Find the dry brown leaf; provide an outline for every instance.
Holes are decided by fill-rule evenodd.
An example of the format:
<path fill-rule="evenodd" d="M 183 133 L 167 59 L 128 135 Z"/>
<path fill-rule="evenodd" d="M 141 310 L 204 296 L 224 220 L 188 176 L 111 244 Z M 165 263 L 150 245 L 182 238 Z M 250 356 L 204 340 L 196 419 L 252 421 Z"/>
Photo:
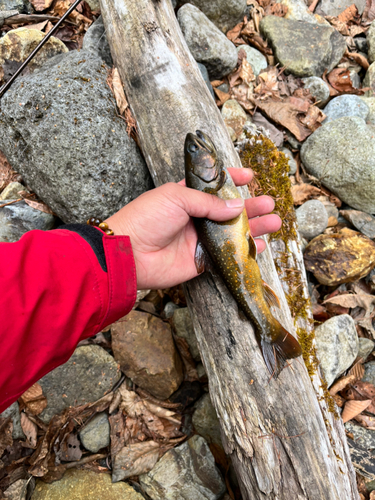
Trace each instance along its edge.
<path fill-rule="evenodd" d="M 52 9 L 52 14 L 57 16 L 62 17 L 65 13 L 71 6 L 74 3 L 73 0 L 57 0 Z M 79 24 L 83 23 L 89 26 L 93 23 L 91 20 L 81 14 L 75 9 L 69 16 L 69 19 Z"/>
<path fill-rule="evenodd" d="M 360 381 L 362 378 L 365 372 L 365 369 L 363 365 L 364 360 L 361 357 L 352 367 L 349 371 L 348 373 L 349 377 L 350 375 L 354 375 L 355 377 L 355 381 Z"/>
<path fill-rule="evenodd" d="M 242 59 L 242 63 L 240 67 L 239 79 L 240 77 L 242 81 L 242 83 L 246 83 L 249 87 L 251 85 L 254 80 L 255 82 L 255 77 L 253 72 L 252 67 L 246 58 L 246 52 L 245 55 Z M 240 54 L 242 50 L 244 52 L 242 48 L 240 52 Z"/>
<path fill-rule="evenodd" d="M 358 16 L 358 10 L 355 4 L 354 3 L 348 7 L 342 12 L 337 16 L 340 21 L 344 23 L 347 23 L 353 19 L 357 16 Z"/>
<path fill-rule="evenodd" d="M 338 222 L 337 218 L 333 216 L 329 216 L 328 221 L 327 227 L 335 227 L 338 223 Z"/>
<path fill-rule="evenodd" d="M 126 99 L 124 91 L 122 82 L 119 74 L 117 68 L 113 68 L 112 77 L 113 92 L 115 97 L 116 103 L 121 115 L 124 115 L 126 108 L 127 110 L 128 104 L 127 99 Z"/>
<path fill-rule="evenodd" d="M 344 55 L 355 62 L 360 65 L 366 70 L 369 68 L 369 62 L 366 57 L 361 54 L 354 52 L 349 52 L 347 49 Z M 362 89 L 363 92 L 366 89 Z"/>
<path fill-rule="evenodd" d="M 35 449 L 37 444 L 37 427 L 35 423 L 30 420 L 24 412 L 20 412 L 20 420 L 22 429 L 27 439 L 27 444 L 29 448 Z"/>
<path fill-rule="evenodd" d="M 307 112 L 305 116 L 299 118 L 300 122 L 307 127 L 313 132 L 318 128 L 319 128 L 321 124 L 326 117 L 326 116 L 317 106 L 311 105 L 310 105 Z"/>
<path fill-rule="evenodd" d="M 80 460 L 82 456 L 82 451 L 80 448 L 80 441 L 75 433 L 67 433 L 64 437 L 61 443 L 58 455 L 59 460 L 70 462 L 74 462 Z"/>
<path fill-rule="evenodd" d="M 291 191 L 293 199 L 294 205 L 302 205 L 306 201 L 311 199 L 315 199 L 317 197 L 321 194 L 321 190 L 318 188 L 310 184 L 303 183 L 301 184 L 297 184 L 291 187 Z"/>
<path fill-rule="evenodd" d="M 35 209 L 48 214 L 54 215 L 54 213 L 46 204 L 42 202 L 38 202 L 24 198 L 25 203 Z"/>
<path fill-rule="evenodd" d="M 328 75 L 328 79 L 332 87 L 336 90 L 341 93 L 355 93 L 359 90 L 354 88 L 350 76 L 350 70 L 343 68 L 334 68 Z"/>
<path fill-rule="evenodd" d="M 329 393 L 333 396 L 344 389 L 348 385 L 355 382 L 357 380 L 358 380 L 354 374 L 350 375 L 348 375 L 339 379 L 338 381 L 333 384 L 329 390 Z"/>
<path fill-rule="evenodd" d="M 44 29 L 48 22 L 48 20 L 46 20 L 39 23 L 27 25 L 27 29 L 35 29 L 41 31 Z"/>
<path fill-rule="evenodd" d="M 54 0 L 31 0 L 31 3 L 35 10 L 35 11 L 40 12 L 49 8 L 51 5 L 53 1 Z"/>
<path fill-rule="evenodd" d="M 372 400 L 371 399 L 369 400 L 361 401 L 353 400 L 347 401 L 345 405 L 341 416 L 342 416 L 343 423 L 345 423 L 354 418 L 364 411 L 371 404 Z"/>
<path fill-rule="evenodd" d="M 341 395 L 335 394 L 333 397 L 334 400 L 338 407 L 343 407 L 345 403 L 345 399 L 340 396 Z"/>
<path fill-rule="evenodd" d="M 215 88 L 216 88 L 224 83 L 224 80 L 215 80 L 210 82 L 212 87 Z"/>
<path fill-rule="evenodd" d="M 364 427 L 370 430 L 375 430 L 375 417 L 373 417 L 368 415 L 364 415 L 360 414 L 353 418 Z"/>
<path fill-rule="evenodd" d="M 325 18 L 341 35 L 345 36 L 349 36 L 349 32 L 348 27 L 344 22 L 340 21 L 337 17 L 329 16 L 325 16 Z"/>
<path fill-rule="evenodd" d="M 13 442 L 12 434 L 13 430 L 13 425 L 12 421 L 10 417 L 6 418 L 4 418 L 0 417 L 0 458 L 3 454 L 3 453 L 8 446 L 12 446 Z"/>
<path fill-rule="evenodd" d="M 355 25 L 353 25 L 349 27 L 349 33 L 351 37 L 354 37 L 364 33 L 366 33 L 366 29 L 361 26 Z M 360 56 L 363 57 L 367 62 L 367 60 L 364 56 Z"/>
<path fill-rule="evenodd" d="M 231 97 L 237 101 L 246 111 L 250 111 L 254 109 L 255 105 L 254 107 L 252 96 L 253 96 L 251 88 L 246 84 L 241 84 L 232 88 L 230 93 Z"/>
<path fill-rule="evenodd" d="M 132 476 L 137 476 L 149 472 L 154 466 L 159 458 L 160 450 L 160 444 L 154 441 L 148 441 L 143 443 L 138 443 L 129 445 L 121 449 L 114 458 L 112 472 L 112 482 L 117 482 L 128 478 Z"/>
<path fill-rule="evenodd" d="M 284 17 L 288 12 L 288 7 L 285 5 L 277 3 L 274 4 L 269 7 L 271 8 L 266 10 L 266 14 L 273 15 L 279 17 Z"/>
<path fill-rule="evenodd" d="M 230 97 L 229 93 L 224 92 L 219 89 L 214 87 L 214 91 L 219 100 L 218 102 L 217 100 L 217 104 L 220 108 L 228 99 L 229 101 Z"/>
<path fill-rule="evenodd" d="M 245 43 L 245 42 L 241 37 L 241 32 L 246 23 L 243 22 L 239 22 L 235 27 L 228 31 L 226 35 L 229 40 L 236 45 L 246 44 Z"/>
<path fill-rule="evenodd" d="M 27 391 L 20 396 L 19 401 L 21 410 L 25 409 L 33 415 L 39 415 L 47 406 L 47 400 L 43 394 L 42 388 L 39 383 L 35 383 L 34 385 L 30 387 Z"/>
<path fill-rule="evenodd" d="M 365 316 L 362 320 L 367 318 L 371 316 L 374 310 L 375 306 L 375 296 L 368 294 L 362 290 L 359 286 L 353 286 L 354 294 L 349 294 L 336 295 L 336 296 L 326 300 L 324 303 L 332 303 L 337 304 L 343 307 L 352 308 L 359 307 L 365 310 Z"/>
<path fill-rule="evenodd" d="M 118 453 L 125 445 L 125 418 L 122 412 L 120 411 L 113 415 L 109 415 L 110 429 L 111 448 L 111 452 L 112 462 L 114 458 Z"/>
<path fill-rule="evenodd" d="M 362 15 L 362 23 L 370 24 L 375 18 L 375 0 L 367 0 L 366 5 L 366 6 Z"/>

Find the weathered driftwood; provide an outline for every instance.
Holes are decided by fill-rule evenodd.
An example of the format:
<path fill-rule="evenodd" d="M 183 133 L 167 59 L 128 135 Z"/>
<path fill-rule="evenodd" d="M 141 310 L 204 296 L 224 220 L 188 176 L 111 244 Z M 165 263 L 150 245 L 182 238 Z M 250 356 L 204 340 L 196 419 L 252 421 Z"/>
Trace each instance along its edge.
<path fill-rule="evenodd" d="M 200 351 L 209 379 L 211 397 L 220 419 L 224 448 L 233 460 L 244 499 L 288 500 L 293 499 L 325 500 L 358 499 L 355 478 L 341 424 L 337 423 L 340 432 L 333 431 L 320 407 L 302 358 L 293 361 L 290 368 L 284 370 L 277 381 L 270 379 L 256 341 L 252 326 L 241 313 L 219 277 L 207 273 L 187 284 L 185 289 L 197 334 Z M 138 125 L 141 147 L 156 185 L 182 179 L 184 175 L 183 146 L 186 133 L 201 129 L 212 137 L 226 165 L 236 167 L 241 166 L 218 110 L 182 37 L 170 0 L 101 0 L 103 17 L 113 57 L 124 84 L 126 94 Z M 294 331 L 293 322 L 274 265 L 271 253 L 269 249 L 258 259 L 264 278 L 281 296 L 282 309 L 274 312 L 288 330 Z"/>

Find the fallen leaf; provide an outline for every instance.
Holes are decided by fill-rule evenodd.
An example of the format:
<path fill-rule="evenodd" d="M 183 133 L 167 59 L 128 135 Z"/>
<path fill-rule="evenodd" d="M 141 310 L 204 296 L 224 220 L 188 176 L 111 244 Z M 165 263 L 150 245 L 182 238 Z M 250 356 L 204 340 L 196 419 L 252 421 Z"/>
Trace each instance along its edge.
<path fill-rule="evenodd" d="M 306 201 L 312 199 L 316 199 L 321 193 L 320 189 L 310 184 L 303 183 L 301 184 L 292 185 L 291 189 L 294 205 L 302 205 Z"/>
<path fill-rule="evenodd" d="M 33 7 L 34 7 L 35 11 L 40 12 L 45 10 L 48 9 L 51 5 L 53 1 L 54 0 L 30 0 Z"/>
<path fill-rule="evenodd" d="M 27 439 L 27 444 L 29 448 L 35 449 L 37 444 L 37 427 L 35 423 L 30 420 L 24 412 L 20 412 L 20 421 L 22 429 Z"/>
<path fill-rule="evenodd" d="M 41 31 L 44 29 L 48 22 L 48 20 L 46 20 L 39 23 L 27 25 L 27 29 L 35 29 Z"/>
<path fill-rule="evenodd" d="M 371 399 L 369 400 L 361 401 L 353 400 L 347 401 L 345 405 L 341 416 L 342 416 L 343 423 L 345 423 L 354 418 L 367 408 L 371 404 L 372 400 Z"/>
<path fill-rule="evenodd" d="M 121 115 L 124 115 L 126 108 L 127 110 L 128 104 L 127 99 L 126 99 L 124 91 L 122 82 L 119 74 L 117 68 L 113 68 L 112 77 L 113 90 L 116 101 L 116 103 Z"/>
<path fill-rule="evenodd" d="M 226 101 L 230 99 L 230 97 L 229 93 L 224 92 L 219 89 L 214 87 L 214 91 L 219 100 L 217 103 L 217 104 L 220 108 Z"/>
<path fill-rule="evenodd" d="M 210 82 L 212 87 L 215 88 L 216 88 L 224 83 L 224 80 L 215 80 Z"/>
<path fill-rule="evenodd" d="M 337 394 L 337 393 L 341 391 L 350 384 L 356 381 L 357 380 L 356 375 L 352 374 L 353 375 L 348 375 L 341 378 L 333 384 L 329 390 L 329 393 L 333 396 Z"/>
<path fill-rule="evenodd" d="M 371 417 L 373 416 L 359 414 L 355 417 L 353 418 L 364 427 L 370 430 L 375 430 L 375 417 Z"/>
<path fill-rule="evenodd" d="M 39 383 L 35 383 L 34 385 L 30 387 L 27 391 L 20 396 L 19 400 L 20 406 L 20 410 L 26 409 L 30 413 L 33 415 L 39 415 L 47 406 L 47 400 L 43 393 L 42 389 Z"/>
<path fill-rule="evenodd" d="M 357 93 L 358 89 L 354 89 L 350 76 L 350 70 L 343 68 L 335 68 L 327 75 L 329 82 L 334 89 L 341 93 Z"/>
<path fill-rule="evenodd" d="M 74 3 L 73 0 L 57 0 L 54 5 L 52 10 L 52 14 L 57 16 L 62 17 L 65 13 L 71 6 Z M 77 12 L 78 9 L 74 9 L 68 17 L 77 24 L 86 24 L 88 28 L 92 23 L 90 19 Z"/>
<path fill-rule="evenodd" d="M 356 52 L 349 52 L 347 49 L 344 55 L 355 62 L 360 65 L 366 70 L 369 68 L 369 62 L 365 56 Z M 362 91 L 365 91 L 365 89 L 362 89 Z"/>
<path fill-rule="evenodd" d="M 112 470 L 112 482 L 117 482 L 128 478 L 132 476 L 137 476 L 149 472 L 155 465 L 159 457 L 161 447 L 160 444 L 154 441 L 148 441 L 143 443 L 138 443 L 129 445 L 121 449 L 114 458 Z"/>
<path fill-rule="evenodd" d="M 276 3 L 269 7 L 271 8 L 266 10 L 266 14 L 272 15 L 280 17 L 284 17 L 288 12 L 288 7 L 285 5 L 277 3 Z"/>
<path fill-rule="evenodd" d="M 125 445 L 125 418 L 122 412 L 120 411 L 115 414 L 109 416 L 110 428 L 111 452 L 112 462 L 114 458 L 118 453 Z"/>
<path fill-rule="evenodd" d="M 361 357 L 352 367 L 349 371 L 348 373 L 349 377 L 350 375 L 354 375 L 355 377 L 355 381 L 360 381 L 362 378 L 365 372 L 365 369 L 363 365 L 364 360 Z"/>
<path fill-rule="evenodd" d="M 348 27 L 345 22 L 342 21 L 336 17 L 332 16 L 325 16 L 325 18 L 340 34 L 344 36 L 348 36 L 349 35 L 349 31 Z"/>
<path fill-rule="evenodd" d="M 252 117 L 252 122 L 259 127 L 263 127 L 267 136 L 269 137 L 276 147 L 280 147 L 283 145 L 284 139 L 283 133 L 260 113 L 255 111 Z"/>
<path fill-rule="evenodd" d="M 342 12 L 337 16 L 340 21 L 344 23 L 347 23 L 353 19 L 357 16 L 358 16 L 358 10 L 355 4 L 354 3 L 348 7 Z"/>
<path fill-rule="evenodd" d="M 241 37 L 240 35 L 242 30 L 245 25 L 245 23 L 243 22 L 239 22 L 235 27 L 228 31 L 226 35 L 229 40 L 236 45 L 246 44 L 245 43 L 245 42 Z"/>
<path fill-rule="evenodd" d="M 375 0 L 367 0 L 366 5 L 364 11 L 362 15 L 362 23 L 370 24 L 375 18 Z"/>
<path fill-rule="evenodd" d="M 356 36 L 366 33 L 366 29 L 364 27 L 356 25 L 353 25 L 349 27 L 349 32 L 350 36 L 354 38 Z M 367 59 L 359 54 L 358 54 L 360 57 L 364 59 L 368 63 Z"/>
<path fill-rule="evenodd" d="M 60 445 L 59 451 L 57 455 L 58 459 L 63 461 L 72 462 L 80 460 L 82 456 L 82 451 L 80 448 L 80 442 L 76 434 L 72 432 L 65 435 Z"/>
<path fill-rule="evenodd" d="M 24 198 L 25 203 L 35 209 L 48 214 L 54 215 L 54 213 L 46 204 L 42 202 L 38 202 Z"/>
<path fill-rule="evenodd" d="M 3 454 L 3 453 L 8 446 L 12 446 L 13 442 L 12 434 L 13 430 L 13 425 L 12 421 L 10 417 L 6 418 L 4 418 L 0 417 L 0 458 Z"/>

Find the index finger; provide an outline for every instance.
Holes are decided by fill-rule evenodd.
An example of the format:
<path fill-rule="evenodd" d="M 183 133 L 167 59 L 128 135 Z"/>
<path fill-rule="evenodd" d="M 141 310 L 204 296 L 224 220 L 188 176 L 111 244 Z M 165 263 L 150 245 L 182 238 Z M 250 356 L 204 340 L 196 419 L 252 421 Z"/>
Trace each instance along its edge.
<path fill-rule="evenodd" d="M 245 185 L 250 182 L 253 177 L 253 171 L 249 168 L 228 168 L 228 170 L 236 186 L 240 186 Z M 184 186 L 186 186 L 186 184 L 185 179 L 182 180 L 177 183 Z"/>

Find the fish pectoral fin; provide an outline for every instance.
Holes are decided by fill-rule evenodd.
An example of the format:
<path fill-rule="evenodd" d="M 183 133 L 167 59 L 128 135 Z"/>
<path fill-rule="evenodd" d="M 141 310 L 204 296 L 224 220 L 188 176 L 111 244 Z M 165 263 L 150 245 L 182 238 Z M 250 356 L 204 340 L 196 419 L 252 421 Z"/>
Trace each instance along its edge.
<path fill-rule="evenodd" d="M 266 283 L 262 280 L 263 289 L 264 295 L 264 297 L 269 307 L 274 306 L 278 308 L 280 308 L 281 307 L 279 298 L 272 288 Z"/>
<path fill-rule="evenodd" d="M 257 259 L 257 249 L 255 241 L 250 232 L 250 230 L 247 236 L 249 247 L 249 256 L 255 260 Z"/>
<path fill-rule="evenodd" d="M 216 195 L 218 191 L 222 188 L 225 183 L 226 179 L 226 173 L 223 169 L 220 174 L 219 182 L 218 183 L 217 187 L 213 188 L 211 188 L 207 187 L 203 189 L 203 192 L 210 194 Z"/>
<path fill-rule="evenodd" d="M 286 364 L 287 359 L 295 358 L 301 355 L 302 353 L 301 347 L 297 340 L 286 330 L 282 326 L 279 322 L 277 322 L 279 330 L 276 340 L 274 342 L 270 343 L 263 339 L 261 341 L 261 349 L 268 370 L 271 375 L 271 377 L 276 379 Z"/>
<path fill-rule="evenodd" d="M 198 240 L 196 247 L 194 261 L 195 259 L 195 264 L 198 274 L 199 274 L 203 273 L 206 269 L 207 265 L 207 260 L 205 250 L 201 242 Z"/>

